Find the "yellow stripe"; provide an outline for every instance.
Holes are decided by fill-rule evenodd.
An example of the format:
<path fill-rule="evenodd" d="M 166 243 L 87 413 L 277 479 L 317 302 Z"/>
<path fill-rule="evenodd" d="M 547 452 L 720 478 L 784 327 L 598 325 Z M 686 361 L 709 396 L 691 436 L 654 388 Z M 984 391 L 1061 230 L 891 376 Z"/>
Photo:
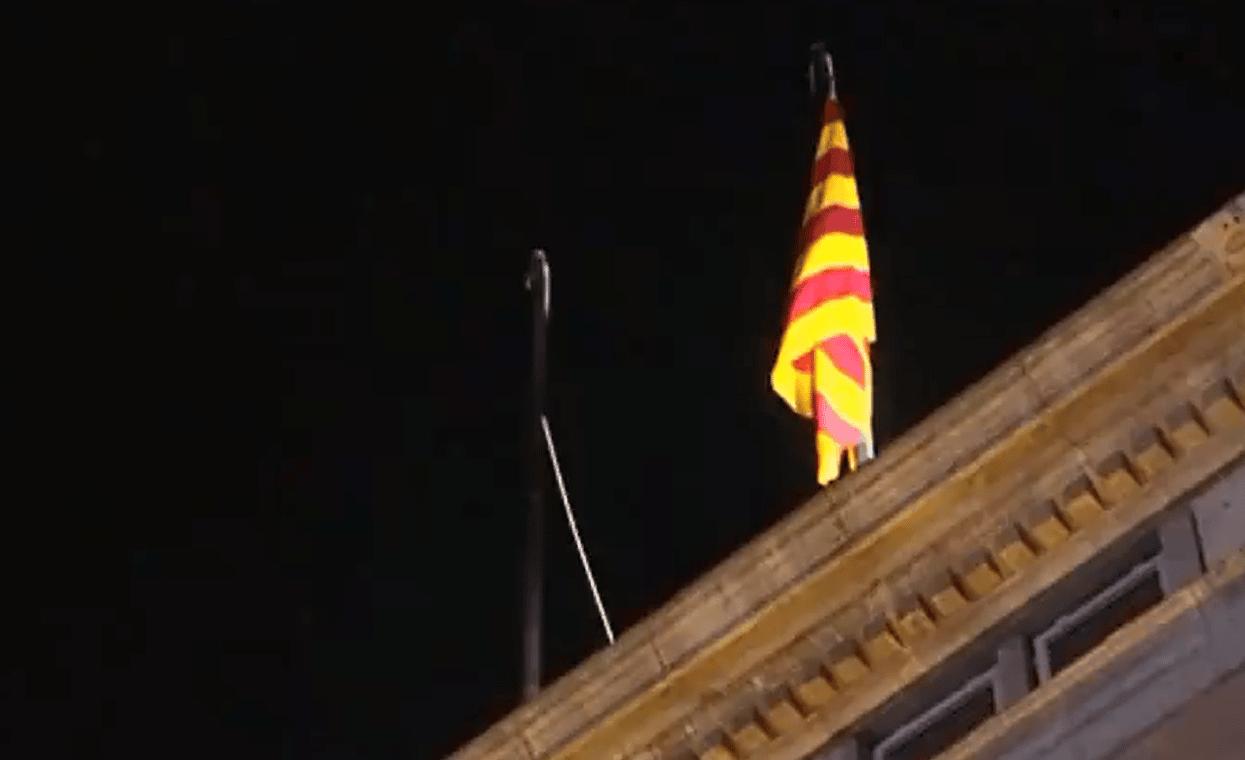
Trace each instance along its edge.
<path fill-rule="evenodd" d="M 819 464 L 818 469 L 818 482 L 823 485 L 838 477 L 840 473 L 839 462 L 843 449 L 840 444 L 828 435 L 819 430 L 815 434 Z M 871 431 L 865 436 L 871 439 Z"/>
<path fill-rule="evenodd" d="M 823 486 L 840 476 L 840 462 L 843 448 L 829 436 L 819 431 L 816 435 L 816 446 L 818 457 L 818 483 Z"/>
<path fill-rule="evenodd" d="M 874 342 L 876 335 L 876 324 L 872 305 L 853 296 L 848 296 L 826 302 L 802 315 L 790 323 L 784 333 L 778 357 L 793 359 L 798 358 L 829 337 L 838 334 L 848 334 L 860 348 L 863 341 Z"/>
<path fill-rule="evenodd" d="M 848 176 L 837 174 L 830 174 L 822 183 L 814 187 L 807 200 L 804 221 L 806 222 L 815 213 L 825 207 L 837 205 L 853 209 L 860 209 L 857 184 L 854 176 Z"/>
<path fill-rule="evenodd" d="M 795 320 L 785 331 L 777 360 L 771 374 L 771 386 L 796 412 L 807 417 L 815 417 L 814 386 L 841 418 L 871 439 L 872 391 L 872 369 L 866 346 L 877 338 L 872 304 L 849 296 L 826 303 Z M 792 287 L 796 287 L 805 279 L 832 267 L 850 267 L 869 272 L 867 244 L 863 237 L 835 232 L 821 237 L 802 253 Z M 865 387 L 861 386 L 838 370 L 820 348 L 814 350 L 814 372 L 810 375 L 795 370 L 792 362 L 833 334 L 850 334 L 865 358 Z M 854 177 L 831 174 L 810 192 L 804 215 L 805 222 L 823 208 L 836 205 L 853 209 L 860 209 L 858 188 Z M 839 476 L 842 446 L 819 430 L 815 438 L 818 455 L 818 482 L 823 485 Z M 831 148 L 850 150 L 844 121 L 840 119 L 822 126 L 816 153 L 818 160 Z M 850 458 L 849 467 L 856 468 L 855 458 Z"/>
<path fill-rule="evenodd" d="M 870 422 L 871 416 L 871 394 L 831 365 L 828 376 L 816 378 L 822 394 L 829 401 L 831 406 L 845 421 L 864 432 L 866 438 L 871 438 Z M 787 367 L 776 366 L 772 376 L 772 384 L 775 391 L 793 411 L 807 418 L 813 418 L 815 414 L 814 395 L 811 391 L 809 376 L 795 371 L 788 363 Z"/>
<path fill-rule="evenodd" d="M 867 436 L 871 417 L 871 397 L 870 372 L 866 368 L 866 386 L 863 388 L 852 379 L 840 371 L 821 350 L 817 350 L 814 355 L 815 367 L 814 382 L 816 389 L 829 403 L 832 408 L 849 424 L 861 431 Z"/>
<path fill-rule="evenodd" d="M 829 268 L 848 267 L 863 271 L 869 271 L 869 264 L 867 243 L 862 236 L 839 232 L 832 232 L 817 239 L 807 250 L 799 263 L 793 289 L 803 280 Z"/>
<path fill-rule="evenodd" d="M 815 380 L 818 391 L 842 419 L 860 431 L 867 441 L 872 439 L 871 420 L 871 370 L 866 362 L 867 385 L 864 389 L 840 372 L 820 350 L 815 353 Z M 839 462 L 843 448 L 840 443 L 818 429 L 817 444 L 819 463 L 819 483 L 823 485 L 839 476 Z M 853 463 L 855 457 L 849 455 Z"/>
<path fill-rule="evenodd" d="M 844 121 L 840 119 L 833 122 L 823 125 L 819 138 L 816 156 L 820 158 L 826 151 L 833 147 L 849 150 L 848 140 Z"/>
<path fill-rule="evenodd" d="M 872 440 L 872 369 L 869 360 L 865 361 L 866 385 L 862 387 L 838 370 L 820 348 L 814 352 L 814 377 L 795 371 L 790 362 L 778 361 L 771 375 L 772 387 L 797 413 L 810 418 L 816 416 L 812 382 L 815 377 L 817 390 L 844 421 L 861 431 L 866 440 Z M 818 454 L 818 481 L 823 485 L 840 476 L 839 464 L 843 449 L 839 443 L 819 429 L 816 434 L 816 446 Z"/>
<path fill-rule="evenodd" d="M 805 417 L 813 417 L 814 409 L 812 402 L 812 382 L 811 375 L 796 371 L 790 362 L 783 362 L 779 361 L 771 372 L 771 385 L 773 389 L 787 404 L 793 411 Z"/>
<path fill-rule="evenodd" d="M 854 380 L 841 372 L 819 348 L 814 353 L 814 376 L 799 372 L 793 367 L 793 359 L 807 353 L 807 348 L 801 351 L 793 351 L 788 355 L 781 353 L 771 373 L 771 384 L 776 393 L 796 412 L 806 417 L 814 417 L 813 382 L 843 419 L 862 430 L 867 430 L 871 416 L 872 369 L 867 352 L 861 351 L 865 358 L 865 384 L 864 389 Z M 862 348 L 860 339 L 854 338 L 858 348 Z"/>

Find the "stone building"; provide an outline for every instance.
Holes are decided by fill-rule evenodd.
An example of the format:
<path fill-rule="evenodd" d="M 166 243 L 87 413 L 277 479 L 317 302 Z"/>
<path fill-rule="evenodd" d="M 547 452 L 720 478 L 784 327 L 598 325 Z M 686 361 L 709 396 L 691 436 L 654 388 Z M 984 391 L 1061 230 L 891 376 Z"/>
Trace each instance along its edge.
<path fill-rule="evenodd" d="M 837 482 L 691 586 L 653 615 L 452 756 L 451 760 L 1019 760 L 1201 760 L 1245 760 L 1245 206 L 1244 193 L 884 450 L 868 467 Z"/>

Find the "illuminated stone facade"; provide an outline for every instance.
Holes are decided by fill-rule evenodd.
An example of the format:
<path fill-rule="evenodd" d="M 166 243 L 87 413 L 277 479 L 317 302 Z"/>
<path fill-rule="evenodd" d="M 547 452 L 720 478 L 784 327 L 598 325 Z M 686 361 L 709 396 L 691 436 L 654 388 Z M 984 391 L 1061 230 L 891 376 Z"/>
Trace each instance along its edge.
<path fill-rule="evenodd" d="M 451 760 L 900 760 L 1223 758 L 1222 747 L 1245 748 L 1245 352 L 1245 199 L 1243 194 L 888 447 L 872 464 L 829 487 L 619 639 L 453 756 Z M 1235 710 L 1238 720 L 1206 718 Z"/>

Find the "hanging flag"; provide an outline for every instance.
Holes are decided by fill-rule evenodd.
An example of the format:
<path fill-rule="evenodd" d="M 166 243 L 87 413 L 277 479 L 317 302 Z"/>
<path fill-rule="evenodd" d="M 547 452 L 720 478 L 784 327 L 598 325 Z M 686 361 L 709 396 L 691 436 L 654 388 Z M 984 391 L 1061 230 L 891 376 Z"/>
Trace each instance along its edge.
<path fill-rule="evenodd" d="M 809 197 L 799 244 L 800 252 L 783 339 L 771 377 L 772 388 L 798 413 L 817 421 L 818 482 L 824 485 L 839 476 L 842 453 L 848 452 L 849 468 L 858 466 L 856 446 L 872 446 L 872 374 L 868 348 L 876 339 L 868 257 L 859 200 L 843 116 L 832 84 L 826 103 Z"/>

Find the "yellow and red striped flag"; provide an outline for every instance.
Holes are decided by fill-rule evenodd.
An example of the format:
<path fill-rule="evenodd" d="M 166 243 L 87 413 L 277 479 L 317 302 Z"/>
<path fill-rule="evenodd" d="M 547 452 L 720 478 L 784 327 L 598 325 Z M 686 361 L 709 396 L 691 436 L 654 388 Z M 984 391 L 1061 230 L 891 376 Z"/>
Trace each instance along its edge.
<path fill-rule="evenodd" d="M 876 338 L 868 256 L 853 165 L 840 105 L 832 90 L 827 99 L 799 247 L 800 252 L 783 339 L 771 377 L 772 388 L 798 413 L 817 420 L 818 481 L 823 485 L 839 476 L 841 455 L 847 450 L 850 468 L 856 467 L 856 446 L 872 441 L 872 373 L 868 350 Z"/>

